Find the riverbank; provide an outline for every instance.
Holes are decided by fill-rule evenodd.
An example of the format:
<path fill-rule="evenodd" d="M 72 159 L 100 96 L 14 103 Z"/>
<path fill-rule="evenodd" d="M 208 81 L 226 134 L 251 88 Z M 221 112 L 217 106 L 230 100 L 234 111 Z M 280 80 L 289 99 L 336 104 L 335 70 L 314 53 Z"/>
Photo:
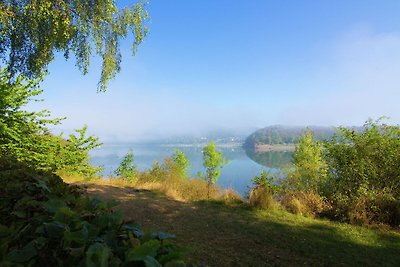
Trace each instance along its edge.
<path fill-rule="evenodd" d="M 233 202 L 229 204 L 222 201 L 178 201 L 158 192 L 114 185 L 85 184 L 88 193 L 106 200 L 115 199 L 120 201 L 119 208 L 123 211 L 126 220 L 132 220 L 141 225 L 146 230 L 152 230 L 156 229 L 177 234 L 177 243 L 193 249 L 188 258 L 212 266 L 288 266 L 307 265 L 330 266 L 396 266 L 400 260 L 400 232 L 383 228 L 368 228 L 294 215 L 280 209 L 275 209 L 263 211 L 249 207 L 243 204 Z"/>

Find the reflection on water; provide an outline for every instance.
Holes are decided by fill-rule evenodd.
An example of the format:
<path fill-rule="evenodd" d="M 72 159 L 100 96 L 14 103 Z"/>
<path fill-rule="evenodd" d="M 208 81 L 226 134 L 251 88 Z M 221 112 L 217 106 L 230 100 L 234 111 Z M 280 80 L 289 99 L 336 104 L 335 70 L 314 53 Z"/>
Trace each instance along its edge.
<path fill-rule="evenodd" d="M 219 148 L 223 153 L 224 157 L 228 159 L 229 163 L 221 170 L 221 175 L 217 184 L 224 188 L 230 187 L 244 196 L 245 196 L 252 183 L 251 181 L 254 176 L 259 174 L 263 169 L 274 172 L 282 165 L 290 162 L 291 152 L 274 151 L 261 153 L 260 154 L 248 152 L 239 147 L 233 148 Z M 108 176 L 113 174 L 113 172 L 118 166 L 129 149 L 133 149 L 135 160 L 139 170 L 145 170 L 150 168 L 155 160 L 161 162 L 167 157 L 171 155 L 177 147 L 160 145 L 138 144 L 107 144 L 102 147 L 96 149 L 91 152 L 91 161 L 95 166 L 104 165 L 104 170 L 103 175 Z M 190 146 L 188 147 L 179 147 L 186 155 L 190 161 L 191 167 L 189 171 L 190 175 L 194 176 L 199 172 L 206 171 L 202 165 L 202 147 Z"/>
<path fill-rule="evenodd" d="M 261 165 L 266 166 L 270 168 L 279 168 L 284 165 L 291 164 L 291 161 L 293 152 L 287 151 L 272 151 L 260 152 L 256 152 L 252 150 L 246 150 L 246 155 L 251 159 Z"/>

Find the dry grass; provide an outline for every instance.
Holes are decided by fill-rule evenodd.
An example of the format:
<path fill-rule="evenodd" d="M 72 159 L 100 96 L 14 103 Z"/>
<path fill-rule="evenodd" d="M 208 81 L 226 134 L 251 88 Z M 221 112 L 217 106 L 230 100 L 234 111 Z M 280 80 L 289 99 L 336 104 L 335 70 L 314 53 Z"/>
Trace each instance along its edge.
<path fill-rule="evenodd" d="M 245 203 L 245 201 L 242 197 L 241 195 L 231 188 L 228 188 L 223 191 L 221 198 L 225 204 L 229 204 L 227 205 L 234 204 L 241 204 Z"/>
<path fill-rule="evenodd" d="M 253 188 L 250 192 L 249 197 L 249 204 L 253 206 L 262 209 L 270 209 L 275 207 L 279 204 L 274 200 L 274 197 L 272 193 L 268 188 L 258 187 L 257 188 Z"/>
<path fill-rule="evenodd" d="M 139 175 L 137 181 L 131 181 L 124 179 L 113 177 L 106 179 L 94 179 L 86 181 L 79 177 L 64 174 L 60 174 L 64 181 L 71 183 L 84 183 L 100 185 L 108 185 L 122 188 L 127 187 L 133 187 L 139 189 L 150 190 L 160 192 L 173 199 L 180 201 L 195 201 L 207 199 L 207 184 L 205 181 L 198 179 L 187 179 L 179 177 L 170 177 L 167 179 L 152 179 L 145 173 Z M 230 198 L 238 201 L 241 199 L 240 195 L 232 190 L 228 190 L 222 191 L 220 187 L 213 185 L 210 188 L 210 199 Z"/>
<path fill-rule="evenodd" d="M 332 207 L 326 202 L 318 195 L 311 192 L 295 191 L 286 191 L 283 195 L 281 201 L 282 205 L 291 213 L 309 216 L 313 216 L 324 213 Z"/>

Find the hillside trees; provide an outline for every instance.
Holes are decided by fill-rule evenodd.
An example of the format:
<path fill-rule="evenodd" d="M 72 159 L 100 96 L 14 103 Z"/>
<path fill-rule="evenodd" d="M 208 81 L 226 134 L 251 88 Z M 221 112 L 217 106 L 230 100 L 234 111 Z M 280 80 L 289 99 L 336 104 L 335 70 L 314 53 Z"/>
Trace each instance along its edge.
<path fill-rule="evenodd" d="M 148 16 L 143 3 L 139 2 L 129 8 L 119 10 L 115 1 L 58 0 L 24 0 L 18 1 L 0 0 L 0 61 L 6 65 L 8 73 L 15 77 L 20 73 L 30 78 L 38 77 L 46 73 L 48 65 L 55 57 L 55 52 L 62 52 L 67 60 L 72 54 L 76 59 L 76 65 L 83 74 L 87 74 L 91 56 L 95 54 L 102 58 L 102 69 L 98 89 L 102 91 L 106 90 L 107 82 L 119 72 L 121 67 L 121 54 L 119 46 L 121 39 L 126 37 L 130 32 L 133 36 L 132 50 L 133 54 L 146 35 L 147 29 L 144 23 Z"/>

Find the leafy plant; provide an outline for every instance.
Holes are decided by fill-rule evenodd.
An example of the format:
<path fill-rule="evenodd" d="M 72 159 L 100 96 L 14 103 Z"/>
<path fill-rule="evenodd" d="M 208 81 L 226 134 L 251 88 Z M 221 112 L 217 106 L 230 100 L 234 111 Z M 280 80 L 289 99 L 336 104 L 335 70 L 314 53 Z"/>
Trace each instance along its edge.
<path fill-rule="evenodd" d="M 210 197 L 210 187 L 217 181 L 220 174 L 220 170 L 226 163 L 227 165 L 227 160 L 222 156 L 222 152 L 218 151 L 217 151 L 215 143 L 212 140 L 210 143 L 203 148 L 203 165 L 206 169 L 206 174 L 205 178 L 207 182 L 207 194 L 208 200 Z"/>
<path fill-rule="evenodd" d="M 49 120 L 50 112 L 46 110 L 35 112 L 26 111 L 24 108 L 30 101 L 40 101 L 35 99 L 42 91 L 38 89 L 38 84 L 39 80 L 30 80 L 20 76 L 13 82 L 3 69 L 0 74 L 0 151 L 2 156 L 9 157 L 25 164 L 29 167 L 34 169 L 46 171 L 56 171 L 62 170 L 75 173 L 89 177 L 93 177 L 101 169 L 93 167 L 89 163 L 89 150 L 101 145 L 96 137 L 90 136 L 86 137 L 86 126 L 79 130 L 76 130 L 77 136 L 73 135 L 69 135 L 69 140 L 64 139 L 62 135 L 56 136 L 51 134 L 48 129 L 48 125 L 57 125 L 63 120 L 59 118 Z"/>
<path fill-rule="evenodd" d="M 136 165 L 134 162 L 134 157 L 133 150 L 129 150 L 131 151 L 128 151 L 124 158 L 118 167 L 115 171 L 115 174 L 122 177 L 126 179 L 132 180 L 136 179 L 137 172 L 136 169 Z"/>
<path fill-rule="evenodd" d="M 263 209 L 267 209 L 275 206 L 275 202 L 274 197 L 276 193 L 280 191 L 280 187 L 276 183 L 275 179 L 264 170 L 262 170 L 260 176 L 256 176 L 252 178 L 253 183 L 253 187 L 249 191 L 249 201 L 252 206 L 258 207 Z"/>
<path fill-rule="evenodd" d="M 293 190 L 298 190 L 308 192 L 314 192 L 318 193 L 323 187 L 327 177 L 327 165 L 324 158 L 323 142 L 315 140 L 314 134 L 311 132 L 307 132 L 301 135 L 296 145 L 296 149 L 292 159 L 293 169 L 289 170 L 288 176 L 286 182 L 286 186 Z"/>
<path fill-rule="evenodd" d="M 177 148 L 172 156 L 172 160 L 176 167 L 179 176 L 180 175 L 181 177 L 185 177 L 187 176 L 187 172 L 190 167 L 190 162 L 186 155 L 185 156 L 184 152 L 178 149 Z"/>
<path fill-rule="evenodd" d="M 325 144 L 326 148 L 326 157 L 329 168 L 328 180 L 330 191 L 327 192 L 327 196 L 331 198 L 335 205 L 337 216 L 356 222 L 361 223 L 379 222 L 399 226 L 400 220 L 400 127 L 383 124 L 381 119 L 376 121 L 368 120 L 364 126 L 364 131 L 358 133 L 348 128 L 340 128 L 337 136 Z"/>

